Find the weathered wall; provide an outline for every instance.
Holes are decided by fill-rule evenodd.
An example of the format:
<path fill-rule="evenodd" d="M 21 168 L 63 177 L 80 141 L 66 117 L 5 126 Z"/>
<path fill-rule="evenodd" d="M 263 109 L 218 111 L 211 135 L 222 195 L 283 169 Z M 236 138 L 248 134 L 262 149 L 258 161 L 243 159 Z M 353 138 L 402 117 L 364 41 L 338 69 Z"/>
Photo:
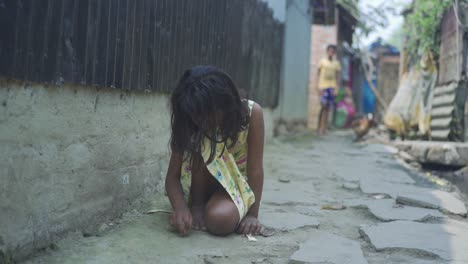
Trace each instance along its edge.
<path fill-rule="evenodd" d="M 318 77 L 317 75 L 319 63 L 322 58 L 326 56 L 326 47 L 331 44 L 337 44 L 337 27 L 334 25 L 314 25 L 311 27 L 312 35 L 311 47 L 310 66 L 310 79 L 309 86 L 308 109 L 308 128 L 313 130 L 317 129 L 318 123 L 318 116 L 321 108 L 320 103 L 320 98 L 317 91 L 317 87 Z"/>
<path fill-rule="evenodd" d="M 2 252 L 14 252 L 15 258 L 20 258 L 35 249 L 46 247 L 60 235 L 71 230 L 91 231 L 104 221 L 120 215 L 133 203 L 163 189 L 163 180 L 167 168 L 169 132 L 168 96 L 151 93 L 126 92 L 114 89 L 98 89 L 90 87 L 67 86 L 57 87 L 34 84 L 24 84 L 0 80 L 0 263 Z M 264 109 L 266 137 L 271 140 L 273 133 L 273 110 Z"/>
<path fill-rule="evenodd" d="M 162 178 L 165 174 L 167 159 L 169 133 L 167 103 L 166 97 L 152 93 L 130 93 L 118 90 L 68 86 L 60 87 L 50 87 L 1 81 L 0 88 L 0 250 L 6 251 L 14 249 L 18 254 L 26 254 L 35 249 L 47 246 L 57 235 L 70 230 L 87 228 L 102 221 L 119 215 L 135 200 L 161 189 Z"/>
<path fill-rule="evenodd" d="M 309 70 L 310 46 L 310 29 L 312 16 L 309 11 L 309 0 L 288 0 L 286 3 L 286 16 L 284 45 L 282 85 L 280 96 L 280 108 L 279 115 L 282 120 L 294 122 L 299 122 L 305 124 L 307 120 L 307 112 L 308 104 L 307 100 L 308 94 Z"/>

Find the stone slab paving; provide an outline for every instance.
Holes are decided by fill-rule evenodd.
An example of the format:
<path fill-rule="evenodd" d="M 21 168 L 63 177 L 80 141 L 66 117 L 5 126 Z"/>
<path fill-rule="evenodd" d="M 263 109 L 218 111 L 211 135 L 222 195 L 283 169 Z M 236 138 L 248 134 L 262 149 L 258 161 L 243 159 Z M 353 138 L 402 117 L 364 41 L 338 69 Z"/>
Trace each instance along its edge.
<path fill-rule="evenodd" d="M 464 216 L 468 213 L 464 203 L 460 199 L 456 198 L 454 194 L 438 190 L 402 184 L 390 183 L 373 178 L 363 178 L 360 182 L 361 191 L 367 194 L 386 194 L 396 199 L 398 202 L 414 206 L 432 208 L 441 210 L 441 211 Z"/>
<path fill-rule="evenodd" d="M 340 236 L 325 232 L 319 231 L 311 233 L 311 238 L 300 245 L 299 250 L 294 253 L 290 258 L 292 263 L 319 263 L 342 264 L 366 264 L 368 263 L 364 256 L 359 242 L 348 239 Z"/>
<path fill-rule="evenodd" d="M 378 251 L 387 250 L 412 250 L 435 255 L 446 261 L 464 263 L 468 263 L 468 223 L 453 220 L 449 220 L 442 224 L 427 224 L 408 221 L 398 221 L 380 224 L 373 226 L 362 227 L 361 232 Z"/>
<path fill-rule="evenodd" d="M 284 231 L 288 231 L 299 228 L 304 227 L 318 227 L 320 223 L 316 218 L 309 216 L 297 213 L 291 212 L 279 212 L 265 211 L 261 211 L 259 219 L 265 226 Z"/>
<path fill-rule="evenodd" d="M 264 193 L 261 199 L 266 203 L 279 205 L 292 204 L 309 204 L 314 202 L 314 197 L 318 194 L 315 190 L 313 185 L 309 184 L 298 184 L 297 182 L 285 183 L 281 183 L 277 181 L 271 180 L 266 180 L 264 186 Z"/>
<path fill-rule="evenodd" d="M 381 144 L 371 144 L 361 149 L 364 150 L 362 151 L 378 154 L 396 154 L 398 153 L 398 149 L 395 147 L 385 145 Z"/>
<path fill-rule="evenodd" d="M 368 164 L 364 163 L 359 166 L 354 166 L 351 164 L 347 166 L 343 166 L 337 167 L 332 168 L 332 172 L 338 177 L 345 181 L 352 182 L 358 182 L 362 179 L 369 178 L 392 183 L 409 184 L 415 184 L 415 181 L 410 177 L 406 171 L 402 170 L 395 170 L 394 168 L 390 168 L 387 164 L 378 164 L 372 163 Z M 395 166 L 395 162 L 391 165 Z"/>
<path fill-rule="evenodd" d="M 376 251 L 363 237 L 368 236 L 379 242 L 380 234 L 370 227 L 380 228 L 381 222 L 364 210 L 357 210 L 349 206 L 367 204 L 370 211 L 384 220 L 424 218 L 426 214 L 440 216 L 440 212 L 421 208 L 402 209 L 396 208 L 388 201 L 380 202 L 385 196 L 379 193 L 390 194 L 393 201 L 400 195 L 420 190 L 407 171 L 398 166 L 394 158 L 393 149 L 389 152 L 382 147 L 358 148 L 351 143 L 351 139 L 332 135 L 316 140 L 290 144 L 266 145 L 265 161 L 265 181 L 260 214 L 262 224 L 288 232 L 276 232 L 270 237 L 256 236 L 256 243 L 236 234 L 226 237 L 215 237 L 202 232 L 192 231 L 188 237 L 179 237 L 170 226 L 167 214 L 140 215 L 107 220 L 111 230 L 94 237 L 84 237 L 78 232 L 68 239 L 58 241 L 53 250 L 48 250 L 27 264 L 61 264 L 96 263 L 103 264 L 126 263 L 226 264 L 265 263 L 281 264 L 290 263 L 312 263 L 431 264 L 468 263 L 460 252 L 459 241 L 467 237 L 463 223 L 450 222 L 448 229 L 442 225 L 427 224 L 429 231 L 418 225 L 419 231 L 415 231 L 412 222 L 398 221 L 411 224 L 395 227 L 384 225 L 382 229 L 388 229 L 385 239 L 389 240 L 389 247 L 398 248 L 404 242 L 406 232 L 410 232 L 423 249 L 416 248 L 414 254 L 410 245 L 402 251 Z M 457 257 L 446 260 L 429 252 L 434 246 L 433 241 L 438 241 L 435 246 L 446 244 L 444 250 L 451 252 L 445 255 L 453 255 L 451 250 L 455 250 Z M 149 209 L 170 208 L 169 200 L 161 194 L 157 194 Z M 343 205 L 350 205 L 342 210 L 321 210 L 324 205 Z M 432 228 L 444 229 L 438 233 Z M 456 238 L 446 234 L 457 234 Z M 365 224 L 369 229 L 361 228 Z M 446 216 L 442 221 L 448 221 Z"/>
<path fill-rule="evenodd" d="M 379 220 L 388 222 L 389 221 L 401 220 L 416 221 L 423 221 L 440 218 L 446 218 L 443 214 L 437 210 L 421 208 L 396 204 L 394 199 L 383 199 L 381 200 L 377 200 L 365 201 L 360 204 L 355 205 L 355 207 L 364 207 L 368 208 L 369 212 L 373 215 Z"/>
<path fill-rule="evenodd" d="M 410 192 L 402 193 L 398 194 L 397 198 L 397 202 L 404 204 L 410 205 L 430 208 L 439 209 L 446 212 L 459 215 L 466 216 L 467 210 L 464 203 L 460 200 L 450 193 L 438 190 L 431 190 L 430 192 L 424 191 L 416 192 L 412 193 Z"/>

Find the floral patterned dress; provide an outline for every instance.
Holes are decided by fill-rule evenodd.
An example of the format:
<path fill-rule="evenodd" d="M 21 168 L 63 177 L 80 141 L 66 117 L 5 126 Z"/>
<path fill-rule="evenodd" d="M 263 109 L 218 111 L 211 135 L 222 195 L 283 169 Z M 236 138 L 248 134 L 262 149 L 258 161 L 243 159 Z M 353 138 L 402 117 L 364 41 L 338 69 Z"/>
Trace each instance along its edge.
<path fill-rule="evenodd" d="M 237 207 L 241 219 L 245 216 L 252 205 L 255 201 L 255 196 L 247 181 L 247 157 L 248 149 L 247 138 L 249 127 L 240 133 L 236 144 L 223 152 L 224 144 L 217 144 L 215 157 L 212 162 L 206 165 L 208 170 L 211 174 L 217 180 L 230 196 Z M 191 170 L 190 159 L 186 159 L 182 164 L 181 173 L 181 182 L 185 197 L 188 201 L 190 195 L 191 179 L 192 175 Z M 209 160 L 210 152 L 210 147 L 204 147 L 202 155 L 205 163 Z M 249 100 L 248 105 L 250 115 L 252 112 L 254 102 Z M 209 146 L 209 140 L 205 140 L 205 146 Z M 228 146 L 230 145 L 228 141 Z"/>

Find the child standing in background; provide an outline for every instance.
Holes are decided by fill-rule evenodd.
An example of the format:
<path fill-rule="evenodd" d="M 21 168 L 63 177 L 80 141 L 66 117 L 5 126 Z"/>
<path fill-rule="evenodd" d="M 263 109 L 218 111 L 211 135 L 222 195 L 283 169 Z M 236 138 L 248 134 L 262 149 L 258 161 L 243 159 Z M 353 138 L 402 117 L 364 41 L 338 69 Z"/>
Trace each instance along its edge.
<path fill-rule="evenodd" d="M 172 206 L 171 224 L 183 235 L 188 234 L 191 229 L 207 231 L 215 235 L 225 236 L 236 231 L 243 234 L 258 234 L 262 227 L 258 220 L 258 215 L 263 185 L 263 162 L 264 130 L 263 113 L 261 107 L 253 101 L 242 99 L 237 88 L 229 76 L 221 70 L 213 66 L 198 66 L 185 71 L 171 97 L 172 123 L 171 147 L 172 152 L 166 179 L 166 190 Z"/>
<path fill-rule="evenodd" d="M 335 98 L 338 92 L 339 86 L 339 79 L 341 68 L 340 63 L 335 59 L 336 55 L 336 46 L 330 44 L 327 48 L 327 58 L 321 59 L 318 70 L 318 82 L 317 87 L 320 98 L 321 108 L 319 116 L 318 135 L 324 135 L 328 132 L 329 113 L 334 109 L 335 103 Z"/>

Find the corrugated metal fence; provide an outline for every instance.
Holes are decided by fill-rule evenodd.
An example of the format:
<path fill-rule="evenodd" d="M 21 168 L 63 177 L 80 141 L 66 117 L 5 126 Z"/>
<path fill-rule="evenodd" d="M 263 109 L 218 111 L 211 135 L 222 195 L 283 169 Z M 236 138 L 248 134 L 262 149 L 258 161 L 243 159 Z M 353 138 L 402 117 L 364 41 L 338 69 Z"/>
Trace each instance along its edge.
<path fill-rule="evenodd" d="M 256 100 L 266 106 L 276 106 L 279 92 L 283 35 L 283 25 L 274 19 L 271 11 L 262 1 L 254 0 L 0 0 L 0 75 L 11 78 L 60 84 L 66 82 L 126 89 L 170 92 L 184 69 L 197 64 L 215 64 L 225 69 L 233 78 L 240 88 L 244 89 Z"/>

